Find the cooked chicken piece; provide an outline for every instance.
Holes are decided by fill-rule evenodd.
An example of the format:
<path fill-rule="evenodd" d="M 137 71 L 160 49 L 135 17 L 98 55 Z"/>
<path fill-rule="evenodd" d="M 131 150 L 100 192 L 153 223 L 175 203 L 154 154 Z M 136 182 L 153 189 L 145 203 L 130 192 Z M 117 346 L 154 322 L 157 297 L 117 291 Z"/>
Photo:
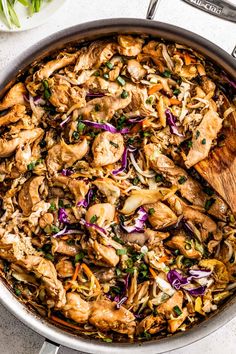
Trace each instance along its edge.
<path fill-rule="evenodd" d="M 32 177 L 27 181 L 24 183 L 19 193 L 18 197 L 18 201 L 19 205 L 23 212 L 24 216 L 29 216 L 31 213 L 34 206 L 41 201 L 41 199 L 39 193 L 39 188 L 42 184 L 44 180 L 44 176 L 39 176 L 35 177 Z"/>
<path fill-rule="evenodd" d="M 99 40 L 94 42 L 87 48 L 85 47 L 80 50 L 78 59 L 77 60 L 74 70 L 76 72 L 93 68 L 98 68 L 104 63 L 110 60 L 115 53 L 117 49 L 116 50 L 117 45 L 116 44 L 109 41 L 103 41 Z"/>
<path fill-rule="evenodd" d="M 120 190 L 115 184 L 113 180 L 109 178 L 97 178 L 93 183 L 99 190 L 99 191 L 107 197 L 107 201 L 112 204 L 115 204 L 119 198 L 120 196 Z"/>
<path fill-rule="evenodd" d="M 181 254 L 183 254 L 186 258 L 195 259 L 201 259 L 202 257 L 202 253 L 199 251 L 195 249 L 194 244 L 189 237 L 188 238 L 184 231 L 179 231 L 176 235 L 171 238 L 171 240 L 167 241 L 166 244 L 168 246 L 171 248 L 179 250 Z"/>
<path fill-rule="evenodd" d="M 202 76 L 201 79 L 201 84 L 203 91 L 204 89 L 205 94 L 213 93 L 211 94 L 215 95 L 214 94 L 216 88 L 216 85 L 211 79 L 206 76 Z"/>
<path fill-rule="evenodd" d="M 99 270 L 95 272 L 95 275 L 97 279 L 98 279 L 100 283 L 106 283 L 110 281 L 114 278 L 116 277 L 115 270 L 115 268 L 108 268 L 110 269 L 104 268 L 100 268 Z"/>
<path fill-rule="evenodd" d="M 148 242 L 146 243 L 151 246 L 159 243 L 163 240 L 164 240 L 169 237 L 170 234 L 167 232 L 161 232 L 155 231 L 151 229 L 147 228 L 144 232 L 145 236 L 146 237 Z"/>
<path fill-rule="evenodd" d="M 32 245 L 30 237 L 26 237 L 25 235 L 21 233 L 17 234 L 10 233 L 4 229 L 0 229 L 0 254 L 1 258 L 5 259 L 11 262 L 14 262 L 20 260 L 25 257 L 29 255 L 33 255 L 38 254 L 38 253 Z"/>
<path fill-rule="evenodd" d="M 176 318 L 170 319 L 168 321 L 168 330 L 172 333 L 176 332 L 177 330 L 186 319 L 188 315 L 188 311 L 186 307 L 182 309 L 182 314 Z"/>
<path fill-rule="evenodd" d="M 4 97 L 1 103 L 0 104 L 0 111 L 6 110 L 7 109 L 15 105 L 23 105 L 25 104 L 25 100 L 24 96 L 27 95 L 27 91 L 24 84 L 20 82 L 19 82 L 12 87 Z"/>
<path fill-rule="evenodd" d="M 74 273 L 74 267 L 71 261 L 67 259 L 61 259 L 56 265 L 55 267 L 57 272 L 59 276 L 59 277 L 63 278 L 72 277 Z"/>
<path fill-rule="evenodd" d="M 122 55 L 130 57 L 135 56 L 136 56 L 141 52 L 143 44 L 144 44 L 144 40 L 140 38 L 136 38 L 129 35 L 120 35 L 117 37 L 119 46 L 118 47 L 118 52 Z"/>
<path fill-rule="evenodd" d="M 212 270 L 213 272 L 214 277 L 217 283 L 219 283 L 219 287 L 226 287 L 227 283 L 229 282 L 230 278 L 226 265 L 222 262 L 216 259 L 204 259 L 199 262 L 199 266 L 204 268 Z"/>
<path fill-rule="evenodd" d="M 138 82 L 146 75 L 146 71 L 143 67 L 138 61 L 134 59 L 131 59 L 127 61 L 127 70 L 131 77 L 132 81 L 137 82 Z"/>
<path fill-rule="evenodd" d="M 157 188 L 159 189 L 152 190 L 148 189 L 136 190 L 132 190 L 129 197 L 126 199 L 123 207 L 121 211 L 121 213 L 128 215 L 132 213 L 139 207 L 146 204 L 155 203 L 163 199 L 171 190 L 167 188 Z"/>
<path fill-rule="evenodd" d="M 48 295 L 49 299 L 47 299 L 47 305 L 50 307 L 54 307 L 59 309 L 65 305 L 66 301 L 66 294 L 62 284 L 57 278 L 57 273 L 55 268 L 52 262 L 43 258 L 39 256 L 29 256 L 21 260 L 17 263 L 25 268 L 30 272 L 32 272 L 41 280 Z"/>
<path fill-rule="evenodd" d="M 144 208 L 148 214 L 149 214 L 148 219 L 153 228 L 157 230 L 162 229 L 171 225 L 175 224 L 177 221 L 177 217 L 173 211 L 166 205 L 164 203 L 158 202 L 157 203 L 153 203 L 145 205 Z"/>
<path fill-rule="evenodd" d="M 185 163 L 186 167 L 189 168 L 193 166 L 208 156 L 210 149 L 211 149 L 212 141 L 216 139 L 218 134 L 222 127 L 222 120 L 219 116 L 218 113 L 210 109 L 204 116 L 200 124 L 196 128 L 193 132 L 192 145 L 187 156 Z"/>
<path fill-rule="evenodd" d="M 98 300 L 92 303 L 91 314 L 89 318 L 89 322 L 96 327 L 103 331 L 107 331 L 111 330 L 120 333 L 127 334 L 130 336 L 134 334 L 136 324 L 134 315 L 130 311 L 121 306 L 118 310 L 115 302 L 111 302 L 108 300 Z"/>
<path fill-rule="evenodd" d="M 110 225 L 111 222 L 114 221 L 115 215 L 115 206 L 111 204 L 107 203 L 98 203 L 100 204 L 95 204 L 90 207 L 89 208 L 86 213 L 85 218 L 87 222 L 91 223 L 91 219 L 96 218 L 96 221 L 93 223 L 95 223 L 101 227 L 102 227 L 106 224 Z"/>
<path fill-rule="evenodd" d="M 38 138 L 43 135 L 43 130 L 40 128 L 36 128 L 32 130 L 25 130 L 21 131 L 16 135 L 18 136 L 11 139 L 12 140 L 7 140 L 4 138 L 0 139 L 0 157 L 7 157 L 11 155 L 17 148 L 17 147 L 22 145 L 28 142 L 28 143 L 32 143 L 33 142 Z"/>
<path fill-rule="evenodd" d="M 61 112 L 65 112 L 68 111 L 74 104 L 78 108 L 82 107 L 86 105 L 86 102 L 85 97 L 86 93 L 84 89 L 77 86 L 71 87 L 71 84 L 65 80 L 64 80 L 60 78 L 58 79 L 51 79 L 49 85 L 51 95 L 49 99 L 50 103 L 54 106 L 57 107 L 57 111 Z"/>
<path fill-rule="evenodd" d="M 181 77 L 185 78 L 188 80 L 190 80 L 194 78 L 198 75 L 197 65 L 196 64 L 184 65 L 184 63 L 182 59 L 177 55 L 174 55 L 173 58 L 175 65 L 173 72 Z"/>
<path fill-rule="evenodd" d="M 46 159 L 46 163 L 48 170 L 51 175 L 56 174 L 58 170 L 65 168 L 71 167 L 76 161 L 80 160 L 88 153 L 89 149 L 88 141 L 85 137 L 83 140 L 77 143 L 73 144 L 66 144 L 64 140 L 62 140 L 58 143 L 48 150 L 48 155 Z"/>
<path fill-rule="evenodd" d="M 43 230 L 46 226 L 50 225 L 49 226 L 53 224 L 54 220 L 53 214 L 48 212 L 44 214 L 40 217 L 39 221 L 39 225 Z"/>
<path fill-rule="evenodd" d="M 88 90 L 89 92 L 93 92 L 104 93 L 104 94 L 108 93 L 114 95 L 118 97 L 122 93 L 123 89 L 117 82 L 113 82 L 109 80 L 106 80 L 101 77 L 91 76 L 87 81 L 84 86 L 84 88 Z"/>
<path fill-rule="evenodd" d="M 144 146 L 144 150 L 146 158 L 149 162 L 151 167 L 158 172 L 161 172 L 167 180 L 171 182 L 174 185 L 178 186 L 181 195 L 195 205 L 199 206 L 204 207 L 209 197 L 207 194 L 202 191 L 202 187 L 199 182 L 198 182 L 188 175 L 186 171 L 180 167 L 174 164 L 172 160 L 163 154 L 161 154 L 159 150 L 155 144 L 149 144 Z M 222 199 L 216 195 L 212 196 L 214 197 L 215 201 L 207 212 L 218 218 L 225 220 L 228 208 L 226 203 Z"/>
<path fill-rule="evenodd" d="M 157 308 L 158 314 L 162 314 L 166 316 L 167 318 L 171 316 L 173 313 L 173 308 L 176 306 L 178 306 L 181 311 L 183 304 L 183 295 L 182 291 L 176 291 L 173 296 L 163 303 L 158 306 Z"/>
<path fill-rule="evenodd" d="M 91 303 L 89 303 L 85 301 L 81 298 L 79 294 L 70 292 L 66 294 L 66 304 L 62 310 L 65 316 L 66 317 L 71 319 L 76 322 L 81 323 L 86 323 L 88 320 L 89 316 L 91 312 Z"/>
<path fill-rule="evenodd" d="M 78 180 L 65 176 L 55 176 L 52 181 L 53 185 L 56 186 L 64 188 L 62 189 L 66 189 L 68 188 L 73 195 L 74 195 L 76 204 L 85 198 L 85 197 L 88 192 L 89 188 L 89 184 L 82 180 Z"/>
<path fill-rule="evenodd" d="M 94 139 L 92 147 L 92 151 L 94 158 L 93 162 L 94 166 L 104 166 L 115 163 L 116 162 L 120 160 L 124 152 L 124 143 L 123 136 L 119 133 L 111 133 L 107 131 L 106 131 L 96 135 L 98 136 Z"/>
<path fill-rule="evenodd" d="M 52 245 L 52 251 L 53 255 L 55 253 L 65 254 L 63 255 L 74 257 L 79 251 L 79 250 L 78 246 L 69 244 L 65 240 L 61 240 L 52 237 L 51 239 Z"/>
<path fill-rule="evenodd" d="M 130 113 L 131 110 L 132 114 L 132 115 L 136 116 L 147 116 L 155 112 L 155 110 L 152 106 L 152 104 L 147 103 L 148 96 L 147 89 L 145 88 L 140 88 L 135 85 L 129 84 L 126 85 L 127 91 L 130 91 L 131 101 L 129 105 L 126 110 Z"/>
<path fill-rule="evenodd" d="M 3 126 L 8 125 L 12 123 L 15 123 L 21 119 L 24 119 L 25 113 L 26 115 L 26 110 L 25 106 L 20 104 L 17 104 L 13 106 L 8 113 L 2 116 L 0 116 L 0 127 Z"/>
<path fill-rule="evenodd" d="M 143 319 L 138 325 L 136 329 L 136 332 L 138 335 L 143 333 L 144 332 L 152 334 L 155 334 L 159 332 L 163 329 L 165 322 L 164 318 L 161 316 L 155 316 L 151 314 Z"/>
<path fill-rule="evenodd" d="M 119 262 L 119 257 L 116 253 L 116 250 L 113 248 L 109 246 L 105 246 L 99 243 L 95 240 L 93 244 L 93 247 L 96 253 L 96 259 L 106 263 L 109 266 L 115 267 Z"/>
<path fill-rule="evenodd" d="M 125 243 L 133 243 L 137 244 L 141 246 L 143 246 L 148 239 L 148 238 L 145 234 L 145 233 L 134 232 L 132 233 L 123 234 L 122 233 L 121 238 Z"/>
<path fill-rule="evenodd" d="M 48 78 L 56 71 L 74 63 L 75 63 L 76 60 L 79 54 L 79 52 L 77 52 L 73 54 L 66 53 L 61 57 L 48 62 L 39 69 L 34 75 L 34 80 L 36 81 L 40 81 Z"/>
<path fill-rule="evenodd" d="M 31 148 L 29 143 L 27 143 L 24 145 L 19 146 L 16 152 L 15 156 L 15 160 L 16 168 L 17 168 L 19 172 L 23 173 L 27 171 L 27 167 L 32 161 L 32 153 Z M 37 160 L 36 158 L 35 160 Z"/>
<path fill-rule="evenodd" d="M 168 203 L 170 204 L 171 208 L 175 210 L 177 215 L 179 215 L 183 214 L 185 219 L 198 228 L 199 227 L 200 228 L 201 236 L 201 241 L 204 241 L 203 242 L 209 237 L 209 233 L 211 233 L 215 235 L 221 231 L 217 231 L 217 225 L 210 217 L 186 204 L 183 200 L 176 196 L 170 196 L 172 197 L 168 198 Z"/>
<path fill-rule="evenodd" d="M 88 102 L 86 106 L 80 109 L 78 109 L 78 116 L 82 116 L 84 120 L 85 119 L 86 119 L 99 122 L 106 122 L 108 121 L 114 116 L 115 112 L 128 106 L 131 100 L 130 94 L 127 98 L 122 98 L 119 96 L 115 97 L 107 96 L 96 98 L 93 99 Z"/>

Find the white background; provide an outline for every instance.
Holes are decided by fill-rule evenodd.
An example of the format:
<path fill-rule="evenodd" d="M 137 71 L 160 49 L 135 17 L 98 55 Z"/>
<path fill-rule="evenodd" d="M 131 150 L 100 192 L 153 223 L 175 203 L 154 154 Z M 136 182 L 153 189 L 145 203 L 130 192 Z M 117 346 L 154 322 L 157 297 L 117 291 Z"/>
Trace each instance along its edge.
<path fill-rule="evenodd" d="M 58 30 L 80 23 L 97 19 L 117 17 L 128 17 L 145 18 L 147 8 L 149 0 L 68 0 L 62 9 L 51 18 L 50 22 L 30 31 L 18 33 L 0 33 L 0 70 L 4 70 L 4 66 L 10 65 L 10 60 L 14 58 L 20 53 L 34 43 Z M 193 8 L 180 0 L 162 0 L 157 13 L 155 19 L 180 26 L 195 32 L 209 39 L 230 53 L 236 44 L 236 24 L 224 21 Z M 38 353 L 44 339 L 23 325 L 10 314 L 0 305 L 0 354 L 34 354 Z M 171 352 L 171 354 L 231 354 L 236 353 L 236 318 L 221 329 L 204 339 L 188 347 Z M 77 352 L 64 348 L 60 348 L 60 354 L 74 354 Z M 231 0 L 231 2 L 236 4 L 236 0 Z"/>

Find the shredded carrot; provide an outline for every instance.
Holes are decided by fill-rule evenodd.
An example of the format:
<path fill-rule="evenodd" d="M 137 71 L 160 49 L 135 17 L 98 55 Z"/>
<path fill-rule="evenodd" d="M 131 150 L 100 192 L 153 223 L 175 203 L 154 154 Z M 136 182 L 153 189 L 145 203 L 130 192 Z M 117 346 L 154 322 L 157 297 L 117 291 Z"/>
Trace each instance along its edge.
<path fill-rule="evenodd" d="M 149 267 L 149 270 L 152 275 L 154 279 L 158 276 L 157 275 L 153 268 Z"/>
<path fill-rule="evenodd" d="M 164 262 L 168 260 L 168 257 L 166 256 L 162 256 L 159 260 L 159 262 Z"/>
<path fill-rule="evenodd" d="M 181 103 L 182 102 L 177 99 L 173 98 L 169 98 L 169 101 L 170 105 L 180 105 Z"/>
<path fill-rule="evenodd" d="M 150 119 L 145 119 L 140 123 L 142 124 L 142 128 L 146 128 L 151 126 L 151 124 L 149 120 Z"/>
<path fill-rule="evenodd" d="M 185 53 L 184 56 L 184 60 L 186 65 L 188 65 L 196 63 L 195 59 L 194 59 L 187 53 Z"/>
<path fill-rule="evenodd" d="M 90 279 L 93 275 L 95 283 L 98 291 L 100 291 L 101 287 L 100 288 L 100 284 L 99 282 L 93 273 L 88 266 L 84 263 L 83 264 L 82 262 L 81 267 L 84 271 L 86 275 L 87 275 Z"/>
<path fill-rule="evenodd" d="M 130 132 L 133 133 L 138 133 L 140 130 L 140 123 L 136 123 L 138 124 L 135 124 L 133 128 L 132 128 Z"/>
<path fill-rule="evenodd" d="M 54 321 L 58 323 L 74 329 L 82 331 L 80 330 L 83 330 L 83 328 L 77 326 L 69 323 L 55 316 L 53 316 L 49 317 Z"/>
<path fill-rule="evenodd" d="M 77 263 L 74 274 L 73 275 L 71 281 L 75 281 L 78 275 L 79 270 L 80 266 L 80 263 Z M 72 285 L 73 284 L 69 283 L 65 286 L 65 289 L 66 291 L 70 289 Z"/>
<path fill-rule="evenodd" d="M 161 90 L 163 87 L 161 83 L 159 83 L 155 85 L 150 88 L 149 87 L 148 94 L 149 95 L 151 95 Z"/>

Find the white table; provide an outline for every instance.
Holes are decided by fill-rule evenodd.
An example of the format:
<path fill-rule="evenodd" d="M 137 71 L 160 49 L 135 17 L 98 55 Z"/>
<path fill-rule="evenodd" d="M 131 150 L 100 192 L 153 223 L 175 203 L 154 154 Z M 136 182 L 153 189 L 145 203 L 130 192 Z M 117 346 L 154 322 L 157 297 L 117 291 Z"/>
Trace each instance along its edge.
<path fill-rule="evenodd" d="M 52 18 L 49 23 L 30 31 L 19 33 L 0 33 L 0 70 L 4 70 L 4 66 L 9 65 L 10 60 L 36 42 L 52 33 L 64 28 L 80 23 L 96 19 L 116 17 L 130 17 L 145 18 L 148 0 L 69 0 L 67 4 Z M 185 28 L 195 32 L 211 40 L 229 52 L 231 52 L 236 44 L 236 24 L 218 19 L 203 12 L 199 11 L 179 0 L 162 0 L 156 16 L 161 21 L 174 24 Z M 0 354 L 37 354 L 43 342 L 43 338 L 29 329 L 12 316 L 12 315 L 0 305 Z M 188 347 L 171 352 L 171 354 L 198 354 L 202 353 L 207 354 L 231 354 L 236 352 L 236 318 L 221 329 L 204 339 Z M 60 348 L 60 354 L 74 354 L 77 352 L 64 348 Z M 236 0 L 230 0 L 234 3 Z"/>

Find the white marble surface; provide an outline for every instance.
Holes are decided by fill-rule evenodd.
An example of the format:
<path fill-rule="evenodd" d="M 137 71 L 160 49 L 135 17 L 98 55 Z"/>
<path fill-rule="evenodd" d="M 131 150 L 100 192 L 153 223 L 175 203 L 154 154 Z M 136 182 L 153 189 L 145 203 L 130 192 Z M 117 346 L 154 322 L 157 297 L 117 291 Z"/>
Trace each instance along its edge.
<path fill-rule="evenodd" d="M 116 17 L 129 17 L 144 18 L 149 0 L 68 0 L 64 7 L 53 17 L 49 23 L 27 32 L 15 33 L 0 33 L 0 70 L 4 70 L 4 66 L 9 65 L 10 60 L 30 46 L 48 35 L 61 29 L 80 23 L 96 19 Z M 236 43 L 236 24 L 223 21 L 200 11 L 194 9 L 180 0 L 162 0 L 156 15 L 156 19 L 165 22 L 177 25 L 193 31 L 209 39 L 223 48 L 227 51 L 231 52 Z M 43 338 L 29 329 L 12 316 L 7 310 L 0 306 L 0 354 L 37 354 L 43 342 Z M 171 352 L 171 354 L 198 354 L 202 353 L 207 354 L 232 354 L 236 352 L 236 318 L 221 329 L 204 339 L 188 347 Z M 75 351 L 65 348 L 60 348 L 60 354 L 75 354 Z M 230 1 L 236 4 L 236 0 Z"/>

